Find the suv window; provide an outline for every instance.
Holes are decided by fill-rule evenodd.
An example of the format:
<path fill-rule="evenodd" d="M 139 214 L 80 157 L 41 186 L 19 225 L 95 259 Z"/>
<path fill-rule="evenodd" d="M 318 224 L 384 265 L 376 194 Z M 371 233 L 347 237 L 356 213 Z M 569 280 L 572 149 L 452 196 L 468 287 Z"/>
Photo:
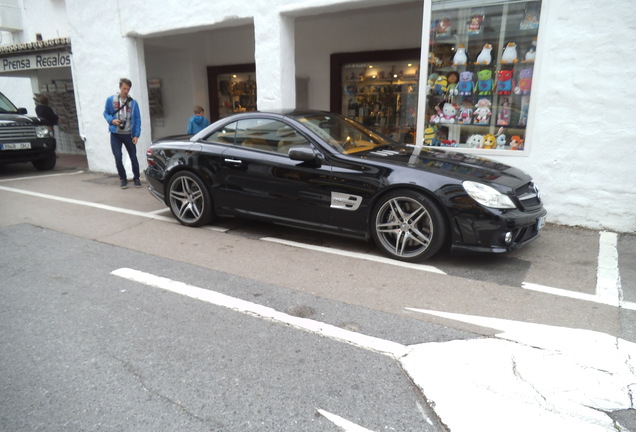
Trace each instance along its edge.
<path fill-rule="evenodd" d="M 10 112 L 14 113 L 18 111 L 14 104 L 0 92 L 0 112 Z"/>

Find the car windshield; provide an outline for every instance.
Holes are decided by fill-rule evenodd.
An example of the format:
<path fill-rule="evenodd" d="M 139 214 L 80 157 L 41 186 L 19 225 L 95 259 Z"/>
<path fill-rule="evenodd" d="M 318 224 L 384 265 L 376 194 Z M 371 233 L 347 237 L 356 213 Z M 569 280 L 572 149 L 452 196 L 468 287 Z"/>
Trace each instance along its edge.
<path fill-rule="evenodd" d="M 0 112 L 9 113 L 16 113 L 17 109 L 13 103 L 1 93 L 0 94 Z"/>
<path fill-rule="evenodd" d="M 346 154 L 370 150 L 374 149 L 380 146 L 394 145 L 390 140 L 376 133 L 362 125 L 345 117 L 326 113 L 316 113 L 318 114 L 301 115 L 295 118 L 304 125 L 318 135 L 326 142 L 340 152 Z"/>

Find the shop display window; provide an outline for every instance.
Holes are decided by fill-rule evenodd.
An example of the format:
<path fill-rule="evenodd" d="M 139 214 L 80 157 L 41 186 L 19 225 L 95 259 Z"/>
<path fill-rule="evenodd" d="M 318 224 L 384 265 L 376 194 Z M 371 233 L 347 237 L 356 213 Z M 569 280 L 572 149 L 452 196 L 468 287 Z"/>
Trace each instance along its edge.
<path fill-rule="evenodd" d="M 235 113 L 257 111 L 257 97 L 255 75 L 255 64 L 246 64 L 244 65 L 236 65 L 216 67 L 208 67 L 208 82 L 211 116 L 211 120 L 217 120 Z"/>
<path fill-rule="evenodd" d="M 524 149 L 529 108 L 532 90 L 541 1 L 509 2 L 484 1 L 474 6 L 467 2 L 467 7 L 457 7 L 462 2 L 454 2 L 455 7 L 446 9 L 443 1 L 433 1 L 427 81 L 426 126 L 424 133 L 425 145 L 518 151 Z"/>
<path fill-rule="evenodd" d="M 331 58 L 332 78 L 331 111 L 338 112 L 402 143 L 414 143 L 417 111 L 420 49 L 379 52 L 365 52 L 341 54 L 334 54 Z"/>

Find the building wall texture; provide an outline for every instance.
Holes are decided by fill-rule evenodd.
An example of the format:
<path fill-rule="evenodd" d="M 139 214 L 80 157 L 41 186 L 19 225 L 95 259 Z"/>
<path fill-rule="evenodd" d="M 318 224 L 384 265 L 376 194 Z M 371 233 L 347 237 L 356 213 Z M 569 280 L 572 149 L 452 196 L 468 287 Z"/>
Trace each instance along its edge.
<path fill-rule="evenodd" d="M 25 31 L 15 37 L 27 43 L 39 32 L 46 38 L 70 36 L 72 43 L 72 70 L 80 131 L 86 140 L 86 151 L 91 170 L 115 173 L 103 112 L 105 98 L 116 91 L 119 78 L 126 75 L 134 82 L 131 94 L 145 106 L 149 95 L 145 83 L 148 78 L 161 78 L 165 110 L 162 124 L 152 123 L 147 107 L 142 111 L 143 131 L 137 153 L 141 161 L 153 138 L 181 132 L 194 104 L 207 105 L 206 66 L 255 62 L 259 109 L 292 108 L 295 100 L 294 77 L 309 77 L 309 106 L 321 109 L 329 109 L 329 57 L 330 53 L 420 47 L 422 31 L 422 11 L 431 6 L 426 1 L 372 0 L 218 0 L 214 2 L 185 0 L 134 0 L 123 3 L 92 0 L 24 0 Z M 528 151 L 518 156 L 498 155 L 492 158 L 530 172 L 541 189 L 551 223 L 636 233 L 636 170 L 634 112 L 636 96 L 636 58 L 632 53 L 636 32 L 636 10 L 630 0 L 608 0 L 602 3 L 592 0 L 543 0 L 531 109 L 527 135 Z M 42 20 L 42 10 L 51 16 Z M 0 87 L 9 78 L 0 77 Z"/>

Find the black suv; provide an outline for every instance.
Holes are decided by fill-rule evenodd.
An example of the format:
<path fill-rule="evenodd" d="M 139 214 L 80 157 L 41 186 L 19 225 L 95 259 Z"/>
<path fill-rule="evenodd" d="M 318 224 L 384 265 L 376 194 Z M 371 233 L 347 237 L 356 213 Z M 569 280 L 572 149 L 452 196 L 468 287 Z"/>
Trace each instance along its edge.
<path fill-rule="evenodd" d="M 0 92 L 0 165 L 19 162 L 31 162 L 37 170 L 50 170 L 54 168 L 56 163 L 56 142 L 54 137 L 53 128 L 47 121 L 36 117 L 27 116 L 26 108 L 18 108 Z"/>

